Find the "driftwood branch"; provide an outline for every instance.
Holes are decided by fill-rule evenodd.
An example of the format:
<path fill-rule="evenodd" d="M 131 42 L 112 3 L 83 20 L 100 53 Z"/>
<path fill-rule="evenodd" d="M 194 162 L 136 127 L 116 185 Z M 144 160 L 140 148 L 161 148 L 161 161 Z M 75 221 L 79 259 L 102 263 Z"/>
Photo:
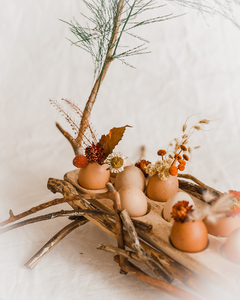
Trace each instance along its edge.
<path fill-rule="evenodd" d="M 65 137 L 70 143 L 72 147 L 75 154 L 76 155 L 83 154 L 82 151 L 82 150 L 79 146 L 75 139 L 66 131 L 62 128 L 60 124 L 56 122 L 56 126 L 59 130 Z"/>
<path fill-rule="evenodd" d="M 10 217 L 6 220 L 0 223 L 0 226 L 4 226 L 8 224 L 16 221 L 23 218 L 35 213 L 39 211 L 47 208 L 52 206 L 68 202 L 71 202 L 75 200 L 79 199 L 79 196 L 72 196 L 68 198 L 57 198 L 53 200 L 47 202 L 34 207 L 24 212 L 17 215 L 14 215 L 11 209 L 9 212 Z"/>
<path fill-rule="evenodd" d="M 206 190 L 209 190 L 218 194 L 220 193 L 221 194 L 219 191 L 205 184 L 199 180 L 195 177 L 189 174 L 178 174 L 178 177 L 181 178 L 187 179 L 191 180 L 201 187 Z"/>
<path fill-rule="evenodd" d="M 106 184 L 106 186 L 110 194 L 110 199 L 113 200 L 114 204 L 113 206 L 114 210 L 116 226 L 116 232 L 117 236 L 118 248 L 125 250 L 125 244 L 123 234 L 123 225 L 122 221 L 120 217 L 121 207 L 121 201 L 119 193 L 117 191 L 110 182 Z M 128 264 L 127 258 L 121 255 L 120 254 L 119 259 L 120 263 L 119 264 L 121 269 L 120 273 L 125 274 L 126 274 L 125 269 L 124 271 L 124 266 Z"/>
<path fill-rule="evenodd" d="M 66 210 L 67 211 L 63 210 L 60 211 L 47 214 L 32 218 L 25 220 L 9 226 L 0 229 L 0 234 L 20 227 L 38 222 L 42 221 L 51 220 L 60 217 L 67 217 L 71 220 L 76 219 L 82 216 L 90 214 L 93 215 L 108 215 L 112 217 L 113 213 L 101 211 L 99 210 L 90 210 L 86 209 L 86 210 L 77 211 L 73 210 L 70 211 Z"/>
<path fill-rule="evenodd" d="M 139 258 L 147 264 L 148 266 L 157 276 L 160 279 L 168 282 L 172 282 L 174 278 L 171 273 L 166 270 L 165 267 L 163 267 L 161 263 L 155 261 L 144 249 L 141 245 L 136 231 L 132 221 L 127 211 L 123 210 L 120 215 L 124 225 L 126 228 L 129 235 L 132 247 L 135 251 Z"/>
<path fill-rule="evenodd" d="M 133 264 L 129 262 L 128 264 L 124 266 L 124 270 L 128 273 L 141 280 L 152 286 L 157 289 L 167 294 L 177 298 L 177 299 L 192 300 L 200 300 L 200 299 L 182 290 L 177 287 L 165 282 L 150 276 L 145 273 Z M 113 259 L 119 264 L 119 260 L 117 256 Z"/>
<path fill-rule="evenodd" d="M 73 222 L 69 224 L 60 231 L 55 235 L 38 251 L 25 265 L 27 267 L 31 269 L 48 253 L 65 237 L 71 232 L 75 229 L 82 225 L 83 225 L 89 221 L 81 216 L 81 219 L 78 219 Z"/>
<path fill-rule="evenodd" d="M 122 249 L 115 247 L 111 245 L 101 244 L 99 244 L 97 248 L 97 249 L 107 251 L 105 252 L 109 252 L 115 255 L 121 255 L 129 259 L 134 259 L 138 261 L 142 261 L 135 252 Z"/>

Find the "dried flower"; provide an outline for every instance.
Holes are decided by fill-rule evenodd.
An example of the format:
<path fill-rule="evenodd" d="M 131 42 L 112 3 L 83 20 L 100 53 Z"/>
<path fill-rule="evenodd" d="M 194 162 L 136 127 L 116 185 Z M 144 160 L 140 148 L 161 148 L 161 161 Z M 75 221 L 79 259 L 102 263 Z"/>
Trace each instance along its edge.
<path fill-rule="evenodd" d="M 175 154 L 175 156 L 174 157 L 179 160 L 182 159 L 181 155 L 179 154 Z"/>
<path fill-rule="evenodd" d="M 151 165 L 150 161 L 145 160 L 141 160 L 134 165 L 139 168 L 143 173 L 146 178 L 148 175 L 146 172 L 146 168 L 150 163 Z"/>
<path fill-rule="evenodd" d="M 88 160 L 87 160 L 86 156 L 82 155 L 77 155 L 73 160 L 73 165 L 78 168 L 83 168 L 88 164 Z"/>
<path fill-rule="evenodd" d="M 184 171 L 185 167 L 185 165 L 183 164 L 179 164 L 178 166 L 178 170 L 183 171 Z"/>
<path fill-rule="evenodd" d="M 172 165 L 169 170 L 170 175 L 175 176 L 178 174 L 178 168 L 176 166 Z"/>
<path fill-rule="evenodd" d="M 125 166 L 126 166 L 127 161 L 127 157 L 125 157 L 122 153 L 118 152 L 113 153 L 109 154 L 107 158 L 104 162 L 105 163 L 110 167 L 107 169 L 111 170 L 109 171 L 113 173 L 118 173 L 123 171 Z"/>
<path fill-rule="evenodd" d="M 157 154 L 160 156 L 164 156 L 166 154 L 166 150 L 160 149 L 162 150 L 158 150 Z"/>
<path fill-rule="evenodd" d="M 183 154 L 183 159 L 187 161 L 189 161 L 189 157 L 185 154 Z"/>
<path fill-rule="evenodd" d="M 181 144 L 180 147 L 182 151 L 187 151 L 187 147 L 185 145 Z"/>
<path fill-rule="evenodd" d="M 198 122 L 204 124 L 209 124 L 210 120 L 204 119 Z"/>
<path fill-rule="evenodd" d="M 193 211 L 192 205 L 189 206 L 189 202 L 187 201 L 178 201 L 172 208 L 172 212 L 171 214 L 173 218 L 176 222 L 182 222 L 182 223 L 189 220 L 189 216 Z"/>
<path fill-rule="evenodd" d="M 96 143 L 92 142 L 92 145 L 87 147 L 85 150 L 85 155 L 89 163 L 90 162 L 96 162 L 100 164 L 102 164 L 104 161 L 104 152 L 102 147 L 100 143 L 99 142 L 95 144 Z"/>
<path fill-rule="evenodd" d="M 145 172 L 151 176 L 154 176 L 157 172 L 155 165 L 156 164 L 150 164 L 152 163 L 148 164 L 145 168 Z"/>
<path fill-rule="evenodd" d="M 193 128 L 197 130 L 201 130 L 201 127 L 198 125 L 194 125 Z"/>

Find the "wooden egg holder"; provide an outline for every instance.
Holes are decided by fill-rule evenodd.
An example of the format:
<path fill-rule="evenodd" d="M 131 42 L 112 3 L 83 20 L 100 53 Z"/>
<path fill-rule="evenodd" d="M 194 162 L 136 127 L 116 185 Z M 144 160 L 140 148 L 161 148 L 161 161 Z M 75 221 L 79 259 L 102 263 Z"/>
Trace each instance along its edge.
<path fill-rule="evenodd" d="M 132 218 L 135 223 L 137 233 L 141 240 L 147 243 L 159 251 L 159 253 L 164 253 L 176 262 L 185 267 L 192 272 L 211 283 L 226 290 L 239 297 L 240 293 L 240 269 L 239 265 L 233 263 L 226 259 L 223 255 L 222 249 L 226 238 L 220 238 L 210 235 L 209 236 L 209 242 L 206 249 L 197 253 L 189 253 L 180 251 L 173 247 L 169 239 L 171 227 L 172 224 L 163 219 L 162 214 L 164 203 L 157 202 L 147 199 L 149 208 L 147 214 L 141 217 L 136 218 Z M 98 200 L 94 199 L 88 199 L 87 204 L 82 200 L 77 200 L 69 204 L 75 209 L 82 209 L 91 208 L 100 209 L 106 212 L 113 212 L 113 202 L 109 199 L 102 199 Z M 92 191 L 84 189 L 79 185 L 77 180 L 78 170 L 70 171 L 64 176 L 64 180 L 72 184 L 80 194 L 92 192 Z M 115 234 L 97 217 L 90 216 L 86 215 L 85 217 L 106 232 L 115 238 L 116 238 Z M 197 210 L 202 209 L 207 204 L 201 200 L 191 195 L 196 206 Z M 138 226 L 140 223 L 150 225 L 151 231 L 143 226 Z M 98 193 L 103 193 L 107 191 L 107 189 L 99 190 L 94 192 Z"/>

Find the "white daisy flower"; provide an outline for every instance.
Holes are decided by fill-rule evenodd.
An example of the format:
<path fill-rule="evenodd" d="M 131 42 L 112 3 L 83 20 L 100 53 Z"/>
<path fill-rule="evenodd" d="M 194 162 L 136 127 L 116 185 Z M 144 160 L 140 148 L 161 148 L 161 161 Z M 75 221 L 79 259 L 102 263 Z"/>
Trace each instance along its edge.
<path fill-rule="evenodd" d="M 123 171 L 125 166 L 126 166 L 127 162 L 127 157 L 122 154 L 123 153 L 118 152 L 114 152 L 110 154 L 109 154 L 104 163 L 106 163 L 109 167 L 110 172 L 115 173 L 119 173 Z"/>

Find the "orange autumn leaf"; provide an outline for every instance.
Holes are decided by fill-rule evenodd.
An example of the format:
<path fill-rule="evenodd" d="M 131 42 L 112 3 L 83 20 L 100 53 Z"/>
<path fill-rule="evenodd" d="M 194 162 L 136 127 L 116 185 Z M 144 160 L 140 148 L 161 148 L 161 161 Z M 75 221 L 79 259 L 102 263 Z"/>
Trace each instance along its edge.
<path fill-rule="evenodd" d="M 101 140 L 100 138 L 100 143 L 104 150 L 104 154 L 106 158 L 113 150 L 122 138 L 124 133 L 126 129 L 126 127 L 132 127 L 128 125 L 125 126 L 117 128 L 115 127 L 111 129 L 108 135 L 102 135 Z"/>

